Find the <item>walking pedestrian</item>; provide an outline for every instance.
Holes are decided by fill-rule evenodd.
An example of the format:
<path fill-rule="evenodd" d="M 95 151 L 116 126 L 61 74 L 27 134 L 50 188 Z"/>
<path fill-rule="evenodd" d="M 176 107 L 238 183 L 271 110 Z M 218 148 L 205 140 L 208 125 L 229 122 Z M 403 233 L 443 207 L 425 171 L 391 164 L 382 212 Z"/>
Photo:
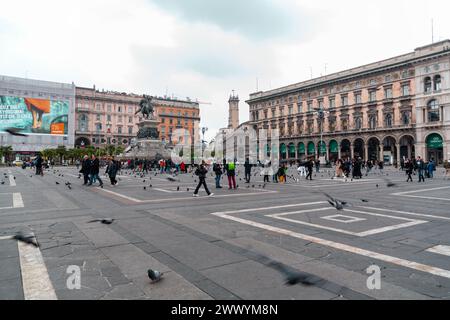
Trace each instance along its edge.
<path fill-rule="evenodd" d="M 114 160 L 114 157 L 111 157 L 109 160 L 106 170 L 105 174 L 107 174 L 108 175 L 110 179 L 111 185 L 116 186 L 117 186 L 118 182 L 116 179 L 117 172 L 119 171 L 119 167 L 118 162 Z"/>
<path fill-rule="evenodd" d="M 418 171 L 419 179 L 419 183 L 421 182 L 425 182 L 424 173 L 425 168 L 425 164 L 423 160 L 422 160 L 420 156 L 417 158 L 416 165 L 416 170 Z"/>
<path fill-rule="evenodd" d="M 223 173 L 222 168 L 219 162 L 216 162 L 213 166 L 213 170 L 215 174 L 215 177 L 216 189 L 220 189 L 222 188 L 220 184 L 221 180 L 221 177 Z"/>
<path fill-rule="evenodd" d="M 412 173 L 413 175 L 414 166 L 412 162 L 413 161 L 407 160 L 405 164 L 404 165 L 406 169 L 406 173 L 408 176 L 408 178 L 406 182 L 413 182 Z"/>
<path fill-rule="evenodd" d="M 84 184 L 82 185 L 87 185 L 89 181 L 89 177 L 91 169 L 90 170 L 91 165 L 91 161 L 88 156 L 89 155 L 85 155 L 81 164 L 81 169 L 78 173 L 82 173 L 84 178 Z"/>
<path fill-rule="evenodd" d="M 236 188 L 236 184 L 235 175 L 236 175 L 235 168 L 235 162 L 233 161 L 229 161 L 226 165 L 227 176 L 228 178 L 229 189 L 238 189 Z"/>
<path fill-rule="evenodd" d="M 205 161 L 203 160 L 201 165 L 199 166 L 195 172 L 195 173 L 199 178 L 199 182 L 197 186 L 193 195 L 194 197 L 198 197 L 199 196 L 198 194 L 199 190 L 202 185 L 204 186 L 206 193 L 207 191 L 208 196 L 214 196 L 214 193 L 211 193 L 208 188 L 206 184 L 206 177 L 208 170 L 207 170 Z"/>
<path fill-rule="evenodd" d="M 315 161 L 311 160 L 307 162 L 306 166 L 308 174 L 307 174 L 306 179 L 307 181 L 309 176 L 309 180 L 313 181 L 312 177 L 314 164 L 314 162 Z"/>
<path fill-rule="evenodd" d="M 297 170 L 299 174 L 300 177 L 306 177 L 306 168 L 304 163 L 300 161 L 299 162 L 299 166 Z"/>
<path fill-rule="evenodd" d="M 433 179 L 434 175 L 433 176 L 435 169 L 435 165 L 433 159 L 432 159 L 428 162 L 427 167 L 429 178 Z"/>
<path fill-rule="evenodd" d="M 42 167 L 43 161 L 41 156 L 39 152 L 35 160 L 36 171 L 36 175 L 40 175 L 43 176 L 43 172 Z"/>
<path fill-rule="evenodd" d="M 245 176 L 246 183 L 250 183 L 251 176 L 251 172 L 252 166 L 250 163 L 249 158 L 246 158 L 246 160 L 244 164 Z"/>
<path fill-rule="evenodd" d="M 100 184 L 100 187 L 104 188 L 103 187 L 103 183 L 99 175 L 100 165 L 99 159 L 93 154 L 91 160 L 90 175 L 91 173 L 89 186 L 91 186 L 93 184 L 94 180 L 98 180 Z"/>

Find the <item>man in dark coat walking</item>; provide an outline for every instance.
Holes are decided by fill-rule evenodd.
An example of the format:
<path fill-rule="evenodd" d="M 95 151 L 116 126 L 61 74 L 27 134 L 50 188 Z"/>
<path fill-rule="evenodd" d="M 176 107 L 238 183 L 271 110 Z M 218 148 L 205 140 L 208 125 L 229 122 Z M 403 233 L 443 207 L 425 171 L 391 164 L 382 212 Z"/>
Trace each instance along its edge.
<path fill-rule="evenodd" d="M 117 172 L 119 171 L 119 166 L 118 162 L 114 160 L 114 157 L 111 157 L 108 164 L 105 175 L 106 174 L 108 174 L 109 177 L 111 182 L 111 185 L 115 186 L 119 183 L 118 182 L 116 179 Z M 145 165 L 147 165 L 146 162 Z"/>
<path fill-rule="evenodd" d="M 92 159 L 91 163 L 90 174 L 91 174 L 89 186 L 91 186 L 95 178 L 96 179 L 99 181 L 101 187 L 103 188 L 103 183 L 99 175 L 100 165 L 99 159 L 94 155 L 92 155 Z"/>
<path fill-rule="evenodd" d="M 251 176 L 251 172 L 252 166 L 250 163 L 249 158 L 248 159 L 247 157 L 244 165 L 245 173 L 245 177 L 246 183 L 250 183 Z"/>
<path fill-rule="evenodd" d="M 90 172 L 91 162 L 87 155 L 85 155 L 83 159 L 81 169 L 78 173 L 82 173 L 84 178 L 84 184 L 82 185 L 87 185 L 89 181 L 89 176 Z"/>
<path fill-rule="evenodd" d="M 309 180 L 312 180 L 313 169 L 314 165 L 314 161 L 312 160 L 311 160 L 307 162 L 306 165 L 307 170 L 308 174 L 306 177 L 306 179 L 307 181 L 309 176 Z"/>

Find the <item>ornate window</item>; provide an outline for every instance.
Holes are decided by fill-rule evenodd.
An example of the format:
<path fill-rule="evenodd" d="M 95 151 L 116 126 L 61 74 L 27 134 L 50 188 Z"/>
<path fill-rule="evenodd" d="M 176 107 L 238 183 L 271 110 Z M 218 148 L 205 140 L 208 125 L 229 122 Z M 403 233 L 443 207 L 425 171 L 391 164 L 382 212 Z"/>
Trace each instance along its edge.
<path fill-rule="evenodd" d="M 375 115 L 371 115 L 369 118 L 369 128 L 371 129 L 375 129 L 376 127 L 376 117 Z"/>
<path fill-rule="evenodd" d="M 426 77 L 424 80 L 424 92 L 426 93 L 430 93 L 432 90 L 432 81 L 430 77 Z"/>
<path fill-rule="evenodd" d="M 342 129 L 343 131 L 347 131 L 348 129 L 348 119 L 346 118 L 342 120 Z"/>
<path fill-rule="evenodd" d="M 431 122 L 435 122 L 440 121 L 440 114 L 439 105 L 438 105 L 436 100 L 432 100 L 428 103 L 427 107 L 428 111 L 428 121 Z"/>
<path fill-rule="evenodd" d="M 402 115 L 402 124 L 405 125 L 409 125 L 410 123 L 410 117 L 409 112 L 403 112 Z"/>
<path fill-rule="evenodd" d="M 88 123 L 88 118 L 85 114 L 81 114 L 79 118 L 79 130 L 84 132 L 87 131 Z"/>
<path fill-rule="evenodd" d="M 440 75 L 436 75 L 434 78 L 434 91 L 440 91 L 441 89 L 441 77 Z"/>
<path fill-rule="evenodd" d="M 362 129 L 362 121 L 360 117 L 356 117 L 355 120 L 355 129 L 358 130 Z"/>
<path fill-rule="evenodd" d="M 393 123 L 392 115 L 391 114 L 387 114 L 385 117 L 385 127 L 387 128 L 391 128 Z"/>

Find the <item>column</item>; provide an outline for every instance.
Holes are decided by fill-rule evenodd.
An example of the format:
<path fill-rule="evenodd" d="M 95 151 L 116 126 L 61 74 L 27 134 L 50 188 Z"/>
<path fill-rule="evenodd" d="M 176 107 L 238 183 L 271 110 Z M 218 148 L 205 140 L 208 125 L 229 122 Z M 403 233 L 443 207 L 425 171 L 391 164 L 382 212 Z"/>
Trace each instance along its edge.
<path fill-rule="evenodd" d="M 365 156 L 364 160 L 367 161 L 369 160 L 369 148 L 367 143 L 364 143 L 364 158 Z"/>
<path fill-rule="evenodd" d="M 400 156 L 401 158 L 400 149 L 400 143 L 397 143 L 396 146 L 396 152 L 397 160 L 396 158 L 397 164 L 399 167 L 400 165 L 401 160 Z"/>
<path fill-rule="evenodd" d="M 342 143 L 338 142 L 338 159 L 341 159 L 341 144 Z"/>
<path fill-rule="evenodd" d="M 407 155 L 408 159 L 411 159 L 412 155 L 412 148 L 411 144 L 408 143 L 407 148 Z"/>
<path fill-rule="evenodd" d="M 354 159 L 354 143 L 352 142 L 350 146 L 351 155 L 351 159 Z"/>
<path fill-rule="evenodd" d="M 326 161 L 329 161 L 330 157 L 329 152 L 329 144 L 327 144 L 326 147 Z"/>
<path fill-rule="evenodd" d="M 381 161 L 384 161 L 384 146 L 385 145 L 381 144 L 379 146 L 379 159 L 377 160 Z"/>

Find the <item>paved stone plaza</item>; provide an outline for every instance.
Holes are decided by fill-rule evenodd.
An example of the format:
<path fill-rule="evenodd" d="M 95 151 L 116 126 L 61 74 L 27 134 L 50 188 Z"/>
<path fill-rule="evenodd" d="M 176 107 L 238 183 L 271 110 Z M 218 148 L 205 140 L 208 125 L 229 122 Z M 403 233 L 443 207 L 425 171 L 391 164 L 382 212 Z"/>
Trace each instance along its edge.
<path fill-rule="evenodd" d="M 438 170 L 434 179 L 422 184 L 406 182 L 405 174 L 393 168 L 386 169 L 382 177 L 378 171 L 361 180 L 332 180 L 326 168 L 311 181 L 289 179 L 287 184 L 268 184 L 264 188 L 261 176 L 253 176 L 250 185 L 243 183 L 243 169 L 237 179 L 239 190 L 228 190 L 225 177 L 222 181 L 224 189 L 214 189 L 214 179 L 208 175 L 208 186 L 216 195 L 210 199 L 202 189 L 199 198 L 192 198 L 196 178 L 189 174 L 179 176 L 180 182 L 170 182 L 162 175 L 149 174 L 142 178 L 123 170 L 118 186 L 112 187 L 104 177 L 105 188 L 83 187 L 75 167 L 55 167 L 56 173 L 49 169 L 43 177 L 33 175 L 30 169 L 0 168 L 0 208 L 0 299 L 236 299 L 450 299 L 450 180 L 443 180 L 443 171 Z M 262 254 L 296 270 L 309 273 L 328 280 L 316 286 L 285 286 L 283 276 L 262 262 L 257 254 Z M 6 238 L 20 231 L 34 233 L 40 244 L 39 249 Z M 368 290 L 367 280 L 370 275 L 366 271 L 372 264 L 381 268 L 381 290 Z M 69 266 L 78 266 L 81 271 L 81 289 L 69 290 L 67 284 Z M 322 191 L 352 204 L 343 211 L 338 211 L 329 205 Z M 163 281 L 151 285 L 146 272 L 151 268 L 164 272 Z M 86 223 L 93 219 L 106 217 L 117 219 L 112 225 Z M 388 189 L 383 176 L 398 184 Z M 72 190 L 66 186 L 67 181 L 71 183 Z"/>

